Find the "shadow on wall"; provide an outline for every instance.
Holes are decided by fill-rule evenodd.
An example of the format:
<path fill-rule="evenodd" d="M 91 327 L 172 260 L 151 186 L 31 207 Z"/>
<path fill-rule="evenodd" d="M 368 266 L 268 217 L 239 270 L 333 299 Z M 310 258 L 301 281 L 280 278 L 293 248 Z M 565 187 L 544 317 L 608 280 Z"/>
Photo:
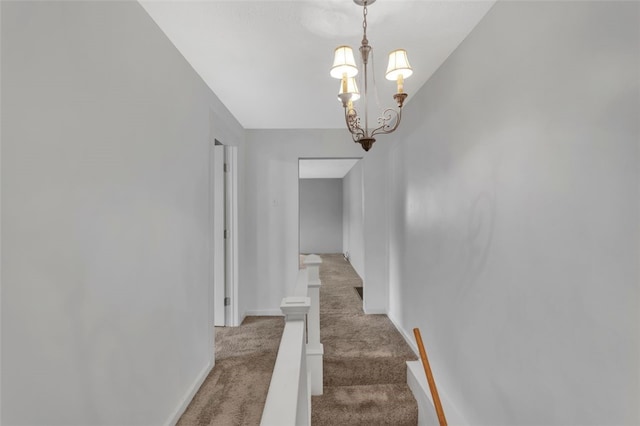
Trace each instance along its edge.
<path fill-rule="evenodd" d="M 463 271 L 460 278 L 459 292 L 465 293 L 469 288 L 477 279 L 480 273 L 484 270 L 494 235 L 495 222 L 496 202 L 495 195 L 487 192 L 483 192 L 475 198 L 471 205 L 469 212 L 467 231 L 462 254 Z"/>

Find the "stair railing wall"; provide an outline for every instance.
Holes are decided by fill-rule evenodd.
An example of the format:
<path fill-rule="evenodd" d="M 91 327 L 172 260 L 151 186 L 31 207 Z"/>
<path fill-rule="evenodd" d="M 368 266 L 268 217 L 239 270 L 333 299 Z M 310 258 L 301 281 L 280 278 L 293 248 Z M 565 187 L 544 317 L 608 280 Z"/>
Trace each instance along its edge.
<path fill-rule="evenodd" d="M 311 305 L 309 313 L 307 317 L 308 324 L 307 363 L 311 376 L 311 395 L 323 395 L 323 346 L 320 341 L 320 289 L 321 283 L 319 275 L 319 267 L 322 262 L 321 258 L 316 255 L 307 255 L 304 261 L 308 275 L 308 295 L 311 300 Z"/>
<path fill-rule="evenodd" d="M 285 324 L 261 420 L 261 426 L 303 426 L 310 425 L 311 413 L 311 395 L 322 395 L 322 367 L 323 347 L 320 340 L 319 303 L 319 266 L 322 262 L 319 256 L 307 255 L 304 262 L 304 269 L 299 270 L 294 295 L 283 299 L 280 307 L 285 317 Z"/>

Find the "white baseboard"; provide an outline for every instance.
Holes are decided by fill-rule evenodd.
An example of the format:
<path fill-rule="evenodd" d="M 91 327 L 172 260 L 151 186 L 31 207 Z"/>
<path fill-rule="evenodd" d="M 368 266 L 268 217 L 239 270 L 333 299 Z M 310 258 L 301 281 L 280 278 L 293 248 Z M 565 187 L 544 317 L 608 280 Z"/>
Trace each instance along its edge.
<path fill-rule="evenodd" d="M 390 314 L 387 314 L 388 317 L 398 331 L 402 336 L 406 342 L 410 347 L 416 356 L 419 357 L 419 351 L 417 345 L 412 337 L 407 334 L 403 328 L 399 326 L 399 321 L 394 317 Z"/>
<path fill-rule="evenodd" d="M 407 361 L 407 383 L 415 397 L 418 407 L 418 426 L 438 426 L 439 423 L 427 381 L 421 361 Z M 469 424 L 459 412 L 449 398 L 444 390 L 438 385 L 438 393 L 448 425 L 453 426 L 465 426 Z"/>
<path fill-rule="evenodd" d="M 418 404 L 419 413 L 418 426 L 438 426 L 438 420 L 422 364 L 420 359 L 416 361 L 407 361 L 407 383 L 411 390 Z M 468 424 L 464 418 L 456 408 L 441 385 L 436 382 L 438 392 L 443 408 L 448 425 L 453 426 L 464 426 Z M 391 321 L 415 354 L 418 359 L 420 357 L 418 348 L 413 336 L 410 336 L 403 328 L 399 326 L 399 322 L 394 316 L 387 314 Z M 437 377 L 437 371 L 433 374 Z"/>
<path fill-rule="evenodd" d="M 185 396 L 180 404 L 165 424 L 165 426 L 175 426 L 180 418 L 184 413 L 188 406 L 208 375 L 209 375 L 214 365 L 214 363 L 209 362 L 197 377 L 193 384 Z"/>
<path fill-rule="evenodd" d="M 247 310 L 245 314 L 245 318 L 247 316 L 284 316 L 281 310 L 279 309 L 268 309 L 264 310 Z"/>
<path fill-rule="evenodd" d="M 420 379 L 415 370 L 416 363 L 422 369 L 421 361 L 407 361 L 407 383 L 413 394 L 418 406 L 418 426 L 437 426 L 439 423 L 435 409 L 432 403 L 428 389 L 424 389 Z"/>
<path fill-rule="evenodd" d="M 363 308 L 365 314 L 387 314 L 387 310 L 386 309 L 378 308 Z"/>

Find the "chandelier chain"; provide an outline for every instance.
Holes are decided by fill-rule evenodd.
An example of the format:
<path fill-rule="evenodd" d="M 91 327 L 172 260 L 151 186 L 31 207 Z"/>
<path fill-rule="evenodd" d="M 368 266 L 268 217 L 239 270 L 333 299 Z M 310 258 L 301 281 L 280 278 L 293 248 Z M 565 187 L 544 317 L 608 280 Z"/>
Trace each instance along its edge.
<path fill-rule="evenodd" d="M 367 17 L 368 11 L 366 1 L 364 2 L 363 11 L 363 29 L 364 33 L 363 36 L 363 40 L 366 40 L 367 22 Z"/>

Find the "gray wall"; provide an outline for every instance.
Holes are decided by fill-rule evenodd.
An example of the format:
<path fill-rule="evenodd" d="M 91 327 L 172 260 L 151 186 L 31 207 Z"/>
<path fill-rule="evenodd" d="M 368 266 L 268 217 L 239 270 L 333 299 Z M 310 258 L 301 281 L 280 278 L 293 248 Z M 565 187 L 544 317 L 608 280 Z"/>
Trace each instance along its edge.
<path fill-rule="evenodd" d="M 365 187 L 365 240 L 369 238 L 366 229 L 388 226 L 388 255 L 365 248 L 367 264 L 389 261 L 389 315 L 409 337 L 414 326 L 421 328 L 438 385 L 470 425 L 555 425 L 640 424 L 639 282 L 640 108 L 640 4 L 636 2 L 499 2 L 407 105 L 401 129 L 384 143 L 381 139 L 364 159 Z M 366 186 L 384 184 L 374 165 L 385 165 L 389 172 L 387 218 L 367 208 L 371 195 Z"/>
<path fill-rule="evenodd" d="M 371 314 L 387 313 L 389 297 L 388 288 L 388 243 L 387 208 L 389 186 L 387 157 L 377 153 L 385 152 L 394 141 L 392 135 L 379 138 L 382 146 L 379 150 L 367 152 L 366 161 L 359 161 L 344 178 L 344 213 L 343 250 L 349 254 L 350 263 L 362 279 L 365 288 L 363 306 L 365 312 Z"/>
<path fill-rule="evenodd" d="M 343 129 L 313 130 L 246 130 L 246 234 L 253 239 L 244 252 L 246 282 L 253 291 L 246 313 L 281 315 L 279 307 L 281 299 L 293 291 L 297 280 L 299 234 L 299 158 L 352 158 L 361 156 L 361 149 L 349 139 L 349 134 Z"/>
<path fill-rule="evenodd" d="M 363 202 L 363 170 L 362 161 L 356 163 L 343 179 L 343 219 L 344 223 L 343 238 L 343 252 L 349 256 L 349 260 L 352 266 L 359 276 L 364 280 L 364 244 L 363 223 L 364 219 Z"/>
<path fill-rule="evenodd" d="M 299 183 L 300 223 L 300 253 L 342 253 L 343 205 L 343 198 L 342 179 L 300 179 Z"/>
<path fill-rule="evenodd" d="M 1 304 L 2 344 L 2 424 L 55 425 L 83 424 L 157 425 L 170 423 L 212 363 L 212 313 L 209 308 L 209 144 L 215 137 L 230 144 L 243 144 L 243 130 L 137 2 L 2 2 L 2 81 L 2 194 L 2 299 Z"/>

